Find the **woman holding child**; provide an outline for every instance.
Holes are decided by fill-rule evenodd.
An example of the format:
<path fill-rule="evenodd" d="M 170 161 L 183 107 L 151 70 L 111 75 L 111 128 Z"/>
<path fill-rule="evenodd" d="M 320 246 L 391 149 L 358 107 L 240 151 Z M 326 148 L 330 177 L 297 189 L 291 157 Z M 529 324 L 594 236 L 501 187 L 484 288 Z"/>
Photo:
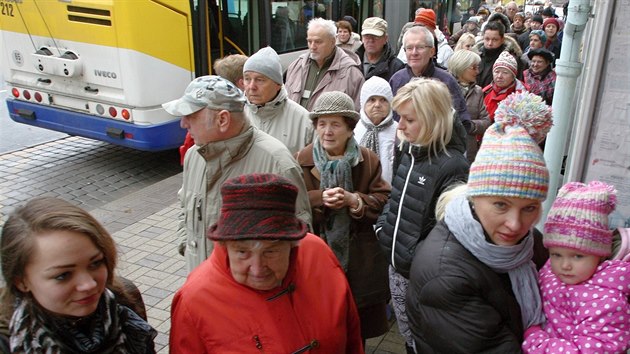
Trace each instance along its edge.
<path fill-rule="evenodd" d="M 536 280 L 537 270 L 547 258 L 539 235 L 532 229 L 542 214 L 542 203 L 547 195 L 549 175 L 538 141 L 543 139 L 551 126 L 551 112 L 541 99 L 533 94 L 523 93 L 509 96 L 497 109 L 496 122 L 486 131 L 477 157 L 471 167 L 467 184 L 445 192 L 437 202 L 436 213 L 438 221 L 435 227 L 423 242 L 418 245 L 411 267 L 407 297 L 407 311 L 417 353 L 476 353 L 481 352 L 504 353 L 520 353 L 524 330 L 545 320 Z"/>

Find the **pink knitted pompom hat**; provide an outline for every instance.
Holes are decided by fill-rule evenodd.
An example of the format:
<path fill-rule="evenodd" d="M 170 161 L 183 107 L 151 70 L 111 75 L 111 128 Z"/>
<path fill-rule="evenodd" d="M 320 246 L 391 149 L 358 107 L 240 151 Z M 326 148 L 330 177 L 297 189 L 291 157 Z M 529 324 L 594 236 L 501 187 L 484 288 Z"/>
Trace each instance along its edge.
<path fill-rule="evenodd" d="M 544 226 L 544 232 L 543 243 L 545 247 L 562 247 L 574 249 L 590 255 L 605 257 L 611 255 L 612 241 L 612 231 L 608 226 L 608 216 L 614 210 L 616 203 L 616 191 L 613 186 L 598 181 L 594 181 L 587 184 L 576 182 L 569 182 L 561 188 L 548 214 L 547 220 Z"/>

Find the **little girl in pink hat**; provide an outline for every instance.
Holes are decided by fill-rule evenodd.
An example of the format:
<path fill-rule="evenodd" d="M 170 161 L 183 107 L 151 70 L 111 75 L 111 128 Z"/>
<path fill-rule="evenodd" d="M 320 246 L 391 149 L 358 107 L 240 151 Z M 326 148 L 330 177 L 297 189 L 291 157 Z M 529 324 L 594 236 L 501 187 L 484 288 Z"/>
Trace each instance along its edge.
<path fill-rule="evenodd" d="M 525 340 L 521 349 L 526 353 L 625 353 L 630 347 L 630 263 L 620 260 L 606 260 L 612 253 L 612 231 L 608 226 L 608 215 L 614 210 L 616 202 L 616 192 L 612 186 L 596 181 L 586 184 L 571 181 L 560 189 L 551 209 L 544 227 L 543 244 L 549 249 L 550 259 L 540 271 L 539 283 L 543 304 L 543 308 L 547 321 L 543 326 L 537 325 L 530 327 L 525 333 Z"/>

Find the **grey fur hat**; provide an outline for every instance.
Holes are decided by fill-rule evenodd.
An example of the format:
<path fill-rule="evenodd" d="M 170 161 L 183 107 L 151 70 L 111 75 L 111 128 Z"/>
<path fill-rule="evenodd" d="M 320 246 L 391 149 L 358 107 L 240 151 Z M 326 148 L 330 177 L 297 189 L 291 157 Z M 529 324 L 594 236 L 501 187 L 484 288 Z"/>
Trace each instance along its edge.
<path fill-rule="evenodd" d="M 310 119 L 314 120 L 322 116 L 337 115 L 350 118 L 357 122 L 358 122 L 360 115 L 355 109 L 355 105 L 351 97 L 340 91 L 323 92 L 317 99 L 313 107 L 313 111 L 309 113 Z"/>

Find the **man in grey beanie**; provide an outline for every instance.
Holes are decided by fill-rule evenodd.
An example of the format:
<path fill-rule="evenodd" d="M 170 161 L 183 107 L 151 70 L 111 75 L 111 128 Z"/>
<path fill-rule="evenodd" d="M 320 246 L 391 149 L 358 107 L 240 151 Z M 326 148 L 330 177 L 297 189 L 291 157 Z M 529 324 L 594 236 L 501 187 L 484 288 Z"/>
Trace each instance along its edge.
<path fill-rule="evenodd" d="M 297 103 L 289 99 L 282 78 L 282 69 L 279 56 L 270 46 L 261 49 L 247 60 L 243 68 L 243 75 L 245 92 L 247 99 L 245 110 L 253 125 L 279 140 L 294 154 L 313 141 L 313 127 L 309 117 L 309 112 Z"/>
<path fill-rule="evenodd" d="M 255 173 L 273 173 L 289 179 L 298 189 L 298 196 L 296 204 L 296 215 L 310 225 L 311 220 L 311 211 L 308 197 L 302 175 L 302 170 L 290 152 L 281 142 L 251 125 L 244 113 L 245 98 L 242 91 L 231 82 L 219 76 L 203 76 L 192 81 L 186 89 L 182 97 L 162 105 L 169 114 L 181 117 L 181 126 L 188 130 L 196 145 L 186 151 L 184 162 L 183 183 L 178 195 L 181 206 L 177 235 L 179 239 L 178 250 L 186 258 L 187 268 L 189 273 L 210 255 L 214 247 L 213 242 L 205 237 L 207 229 L 218 220 L 221 207 L 220 187 L 224 181 L 242 174 Z"/>

